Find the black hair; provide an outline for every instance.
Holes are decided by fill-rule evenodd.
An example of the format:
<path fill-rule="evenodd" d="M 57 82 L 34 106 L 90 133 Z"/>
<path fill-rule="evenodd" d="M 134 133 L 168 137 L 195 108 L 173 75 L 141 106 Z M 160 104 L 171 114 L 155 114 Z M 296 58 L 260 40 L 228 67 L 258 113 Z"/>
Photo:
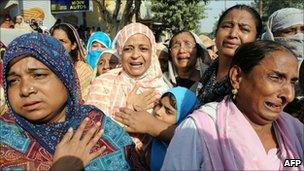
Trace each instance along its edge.
<path fill-rule="evenodd" d="M 258 12 L 253 8 L 249 6 L 241 4 L 240 4 L 233 6 L 224 11 L 221 15 L 218 21 L 216 29 L 216 34 L 225 16 L 231 11 L 235 9 L 240 10 L 244 10 L 250 13 L 254 19 L 256 27 L 256 29 L 257 33 L 256 38 L 259 38 L 261 36 L 262 32 L 262 28 L 263 28 L 262 24 L 262 20 Z"/>
<path fill-rule="evenodd" d="M 58 23 L 60 24 L 56 24 L 50 29 L 50 33 L 53 37 L 53 34 L 55 30 L 59 30 L 59 29 L 64 31 L 67 35 L 69 40 L 70 40 L 72 44 L 76 44 L 76 48 L 70 51 L 72 52 L 69 53 L 72 58 L 74 63 L 77 61 L 78 53 L 78 46 L 76 38 L 73 31 L 67 24 L 63 23 Z"/>
<path fill-rule="evenodd" d="M 167 92 L 163 94 L 160 99 L 162 99 L 164 97 L 169 97 L 170 101 L 170 105 L 173 106 L 177 111 L 176 100 L 176 99 L 174 95 L 170 92 Z"/>
<path fill-rule="evenodd" d="M 233 58 L 231 64 L 231 68 L 235 65 L 239 66 L 241 69 L 245 74 L 249 74 L 255 66 L 259 64 L 261 60 L 263 60 L 266 55 L 270 53 L 272 53 L 276 51 L 284 51 L 291 54 L 296 58 L 296 56 L 293 52 L 283 45 L 277 42 L 272 41 L 268 40 L 258 40 L 258 41 L 247 43 L 245 43 L 238 47 Z"/>

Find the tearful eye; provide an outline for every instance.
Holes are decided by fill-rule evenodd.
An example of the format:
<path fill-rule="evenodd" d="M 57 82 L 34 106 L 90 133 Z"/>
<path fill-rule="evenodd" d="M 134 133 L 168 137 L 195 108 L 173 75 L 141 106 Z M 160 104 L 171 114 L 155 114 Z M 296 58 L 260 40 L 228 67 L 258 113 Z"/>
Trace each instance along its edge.
<path fill-rule="evenodd" d="M 243 32 L 247 32 L 247 33 L 251 31 L 248 29 L 243 28 L 242 30 Z"/>
<path fill-rule="evenodd" d="M 10 79 L 9 78 L 8 83 L 9 86 L 16 85 L 18 83 L 18 79 Z"/>
<path fill-rule="evenodd" d="M 33 78 L 38 79 L 42 79 L 46 77 L 48 75 L 46 74 L 37 74 L 37 73 L 33 75 Z"/>
<path fill-rule="evenodd" d="M 129 47 L 125 47 L 124 49 L 123 47 L 123 52 L 132 52 L 133 50 L 133 48 Z"/>
<path fill-rule="evenodd" d="M 173 45 L 171 49 L 179 49 L 181 46 L 181 44 L 179 43 L 177 43 Z"/>
<path fill-rule="evenodd" d="M 141 47 L 140 50 L 144 52 L 149 50 L 149 49 L 145 47 Z"/>
<path fill-rule="evenodd" d="M 275 80 L 279 80 L 281 78 L 278 76 L 273 75 L 269 76 L 271 78 L 269 79 Z"/>
<path fill-rule="evenodd" d="M 230 24 L 224 24 L 220 27 L 225 28 L 232 28 L 232 25 Z"/>

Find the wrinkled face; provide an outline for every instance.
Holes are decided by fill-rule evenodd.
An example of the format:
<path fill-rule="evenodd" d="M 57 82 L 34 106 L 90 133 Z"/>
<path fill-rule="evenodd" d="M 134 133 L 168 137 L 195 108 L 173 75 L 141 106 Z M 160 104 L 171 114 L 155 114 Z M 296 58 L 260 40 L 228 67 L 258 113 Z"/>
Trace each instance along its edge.
<path fill-rule="evenodd" d="M 151 64 L 152 52 L 152 46 L 150 41 L 145 35 L 141 34 L 135 34 L 128 39 L 125 44 L 122 51 L 122 66 L 124 70 L 129 76 L 134 77 L 138 77 L 143 75 L 147 70 Z"/>
<path fill-rule="evenodd" d="M 197 51 L 196 44 L 195 40 L 191 34 L 192 33 L 186 32 L 182 32 L 174 37 L 172 40 L 171 51 L 171 55 L 173 63 L 177 68 L 178 70 L 180 69 L 184 69 L 182 70 L 195 66 L 197 57 Z"/>
<path fill-rule="evenodd" d="M 106 48 L 104 45 L 98 42 L 94 41 L 92 44 L 91 48 L 92 52 L 93 50 L 104 51 Z"/>
<path fill-rule="evenodd" d="M 176 111 L 175 107 L 171 105 L 170 101 L 170 97 L 168 96 L 163 96 L 165 97 L 161 98 L 159 103 L 154 107 L 153 114 L 155 117 L 169 124 L 173 124 L 172 125 L 177 123 L 176 116 Z"/>
<path fill-rule="evenodd" d="M 236 103 L 238 107 L 247 118 L 251 121 L 257 124 L 261 125 L 270 123 L 276 119 L 283 110 L 286 105 L 294 99 L 295 93 L 295 83 L 298 78 L 298 64 L 297 59 L 293 55 L 288 52 L 282 51 L 276 51 L 266 55 L 264 59 L 262 59 L 259 65 L 255 66 L 251 72 L 247 75 L 242 74 L 242 75 L 238 84 L 233 85 L 233 87 L 238 89 L 238 93 L 236 99 Z"/>
<path fill-rule="evenodd" d="M 290 27 L 283 29 L 273 34 L 277 37 L 289 37 L 294 35 L 298 33 L 303 33 L 304 35 L 304 24 L 296 24 L 298 25 L 294 25 Z"/>
<path fill-rule="evenodd" d="M 8 83 L 8 99 L 11 106 L 13 110 L 21 116 L 32 122 L 46 123 L 59 122 L 64 121 L 65 117 L 67 97 L 67 90 L 63 83 L 59 79 L 49 68 L 39 61 L 32 57 L 26 57 L 21 59 L 12 65 L 9 70 L 7 79 Z"/>
<path fill-rule="evenodd" d="M 55 31 L 54 29 L 52 36 L 61 42 L 62 42 L 63 45 L 68 53 L 69 53 L 76 48 L 76 44 L 73 44 L 68 37 L 68 36 L 64 30 L 60 29 L 56 29 Z"/>
<path fill-rule="evenodd" d="M 112 69 L 115 69 L 120 63 L 119 59 L 112 54 L 110 53 L 104 53 L 99 59 L 97 66 L 97 76 L 98 76 Z"/>
<path fill-rule="evenodd" d="M 223 56 L 231 57 L 234 55 L 235 51 L 241 44 L 255 41 L 257 33 L 255 21 L 253 17 L 250 13 L 245 10 L 243 10 L 235 9 L 231 11 L 225 16 L 220 24 L 216 34 L 216 47 L 218 48 L 218 52 L 220 57 Z"/>

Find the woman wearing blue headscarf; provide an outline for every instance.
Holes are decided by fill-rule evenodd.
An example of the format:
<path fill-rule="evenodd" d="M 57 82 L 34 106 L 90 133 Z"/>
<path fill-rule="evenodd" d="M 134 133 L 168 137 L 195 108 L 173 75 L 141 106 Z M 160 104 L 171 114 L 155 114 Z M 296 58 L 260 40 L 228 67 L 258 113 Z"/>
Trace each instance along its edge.
<path fill-rule="evenodd" d="M 169 89 L 166 93 L 165 92 L 162 96 L 159 103 L 154 107 L 153 115 L 158 119 L 168 123 L 172 125 L 179 125 L 185 118 L 189 114 L 193 111 L 197 103 L 197 99 L 195 93 L 188 89 L 183 87 L 177 87 Z M 152 143 L 150 157 L 150 169 L 153 171 L 160 170 L 167 150 L 168 145 L 169 144 L 156 138 L 153 138 Z"/>
<path fill-rule="evenodd" d="M 90 152 L 98 151 L 101 147 L 106 146 L 105 152 L 89 162 L 85 169 L 90 170 L 124 170 L 137 169 L 141 166 L 137 159 L 132 140 L 125 131 L 96 107 L 82 104 L 81 99 L 78 80 L 76 76 L 72 61 L 62 44 L 55 39 L 49 36 L 37 33 L 30 33 L 21 36 L 12 41 L 4 55 L 3 71 L 5 99 L 8 105 L 8 111 L 0 117 L 0 146 L 1 150 L 0 157 L 0 170 L 48 170 L 52 165 L 56 147 L 63 137 L 69 128 L 74 130 L 78 129 L 81 122 L 86 118 L 87 124 L 84 132 L 89 134 L 91 128 L 98 124 L 104 131 L 103 135 L 92 148 L 88 148 Z"/>
<path fill-rule="evenodd" d="M 111 39 L 106 33 L 102 32 L 94 32 L 90 37 L 88 41 L 86 51 L 87 49 L 87 63 L 94 69 L 96 68 L 97 64 L 102 52 L 103 51 L 112 47 L 112 43 Z"/>
<path fill-rule="evenodd" d="M 135 107 L 135 111 L 126 108 L 122 108 L 120 112 L 115 113 L 115 119 L 125 125 L 124 128 L 128 131 L 134 133 L 145 133 L 150 135 L 155 138 L 152 140 L 150 158 L 149 162 L 149 157 L 144 159 L 149 164 L 152 171 L 156 170 L 160 170 L 166 153 L 167 146 L 174 134 L 175 129 L 183 120 L 186 116 L 194 110 L 198 102 L 197 98 L 194 92 L 186 88 L 178 86 L 170 89 L 165 93 L 161 97 L 158 103 L 154 108 L 153 112 L 153 116 L 137 107 Z"/>

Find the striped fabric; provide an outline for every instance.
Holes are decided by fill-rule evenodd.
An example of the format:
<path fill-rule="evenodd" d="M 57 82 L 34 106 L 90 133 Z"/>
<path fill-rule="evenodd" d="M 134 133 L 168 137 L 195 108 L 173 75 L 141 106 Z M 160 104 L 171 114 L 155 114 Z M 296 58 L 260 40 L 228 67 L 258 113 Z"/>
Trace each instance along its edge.
<path fill-rule="evenodd" d="M 159 96 L 165 92 L 168 88 L 168 87 L 162 78 L 162 74 L 156 53 L 155 54 L 156 45 L 154 36 L 151 30 L 146 26 L 142 24 L 138 23 L 133 23 L 126 26 L 120 31 L 115 40 L 114 44 L 115 44 L 119 54 L 121 56 L 123 47 L 125 42 L 133 35 L 138 33 L 143 34 L 148 37 L 152 45 L 152 54 L 151 65 L 143 75 L 137 78 L 133 78 L 126 73 L 123 68 L 114 69 L 106 73 L 101 75 L 94 80 L 90 88 L 87 104 L 94 105 L 100 109 L 106 114 L 111 117 L 118 111 L 120 107 L 125 107 L 127 97 L 130 92 L 134 87 L 137 82 L 140 86 L 140 87 L 137 93 L 140 93 L 148 89 L 154 88 L 159 94 Z M 132 139 L 136 144 L 137 149 L 141 149 L 142 145 L 138 139 Z"/>
<path fill-rule="evenodd" d="M 111 116 L 117 111 L 118 111 L 119 107 L 124 107 L 126 104 L 126 99 L 129 92 L 133 89 L 135 84 L 137 83 L 141 86 L 138 93 L 139 93 L 151 88 L 154 88 L 160 95 L 164 93 L 168 88 L 166 84 L 162 78 L 162 74 L 156 53 L 156 47 L 155 38 L 152 31 L 146 26 L 142 24 L 138 23 L 133 23 L 124 27 L 119 33 L 114 43 L 115 44 L 119 54 L 121 56 L 123 47 L 125 42 L 133 35 L 138 33 L 143 34 L 148 37 L 151 42 L 152 46 L 152 54 L 151 65 L 143 75 L 137 78 L 133 78 L 126 73 L 123 68 L 114 69 L 96 78 L 93 82 L 91 86 L 89 94 L 87 103 L 90 104 L 95 105 L 106 113 Z"/>
<path fill-rule="evenodd" d="M 89 91 L 89 87 L 93 76 L 93 71 L 91 67 L 86 63 L 82 61 L 77 61 L 75 65 L 75 69 L 79 79 L 80 87 L 82 98 L 85 102 L 87 99 Z"/>

